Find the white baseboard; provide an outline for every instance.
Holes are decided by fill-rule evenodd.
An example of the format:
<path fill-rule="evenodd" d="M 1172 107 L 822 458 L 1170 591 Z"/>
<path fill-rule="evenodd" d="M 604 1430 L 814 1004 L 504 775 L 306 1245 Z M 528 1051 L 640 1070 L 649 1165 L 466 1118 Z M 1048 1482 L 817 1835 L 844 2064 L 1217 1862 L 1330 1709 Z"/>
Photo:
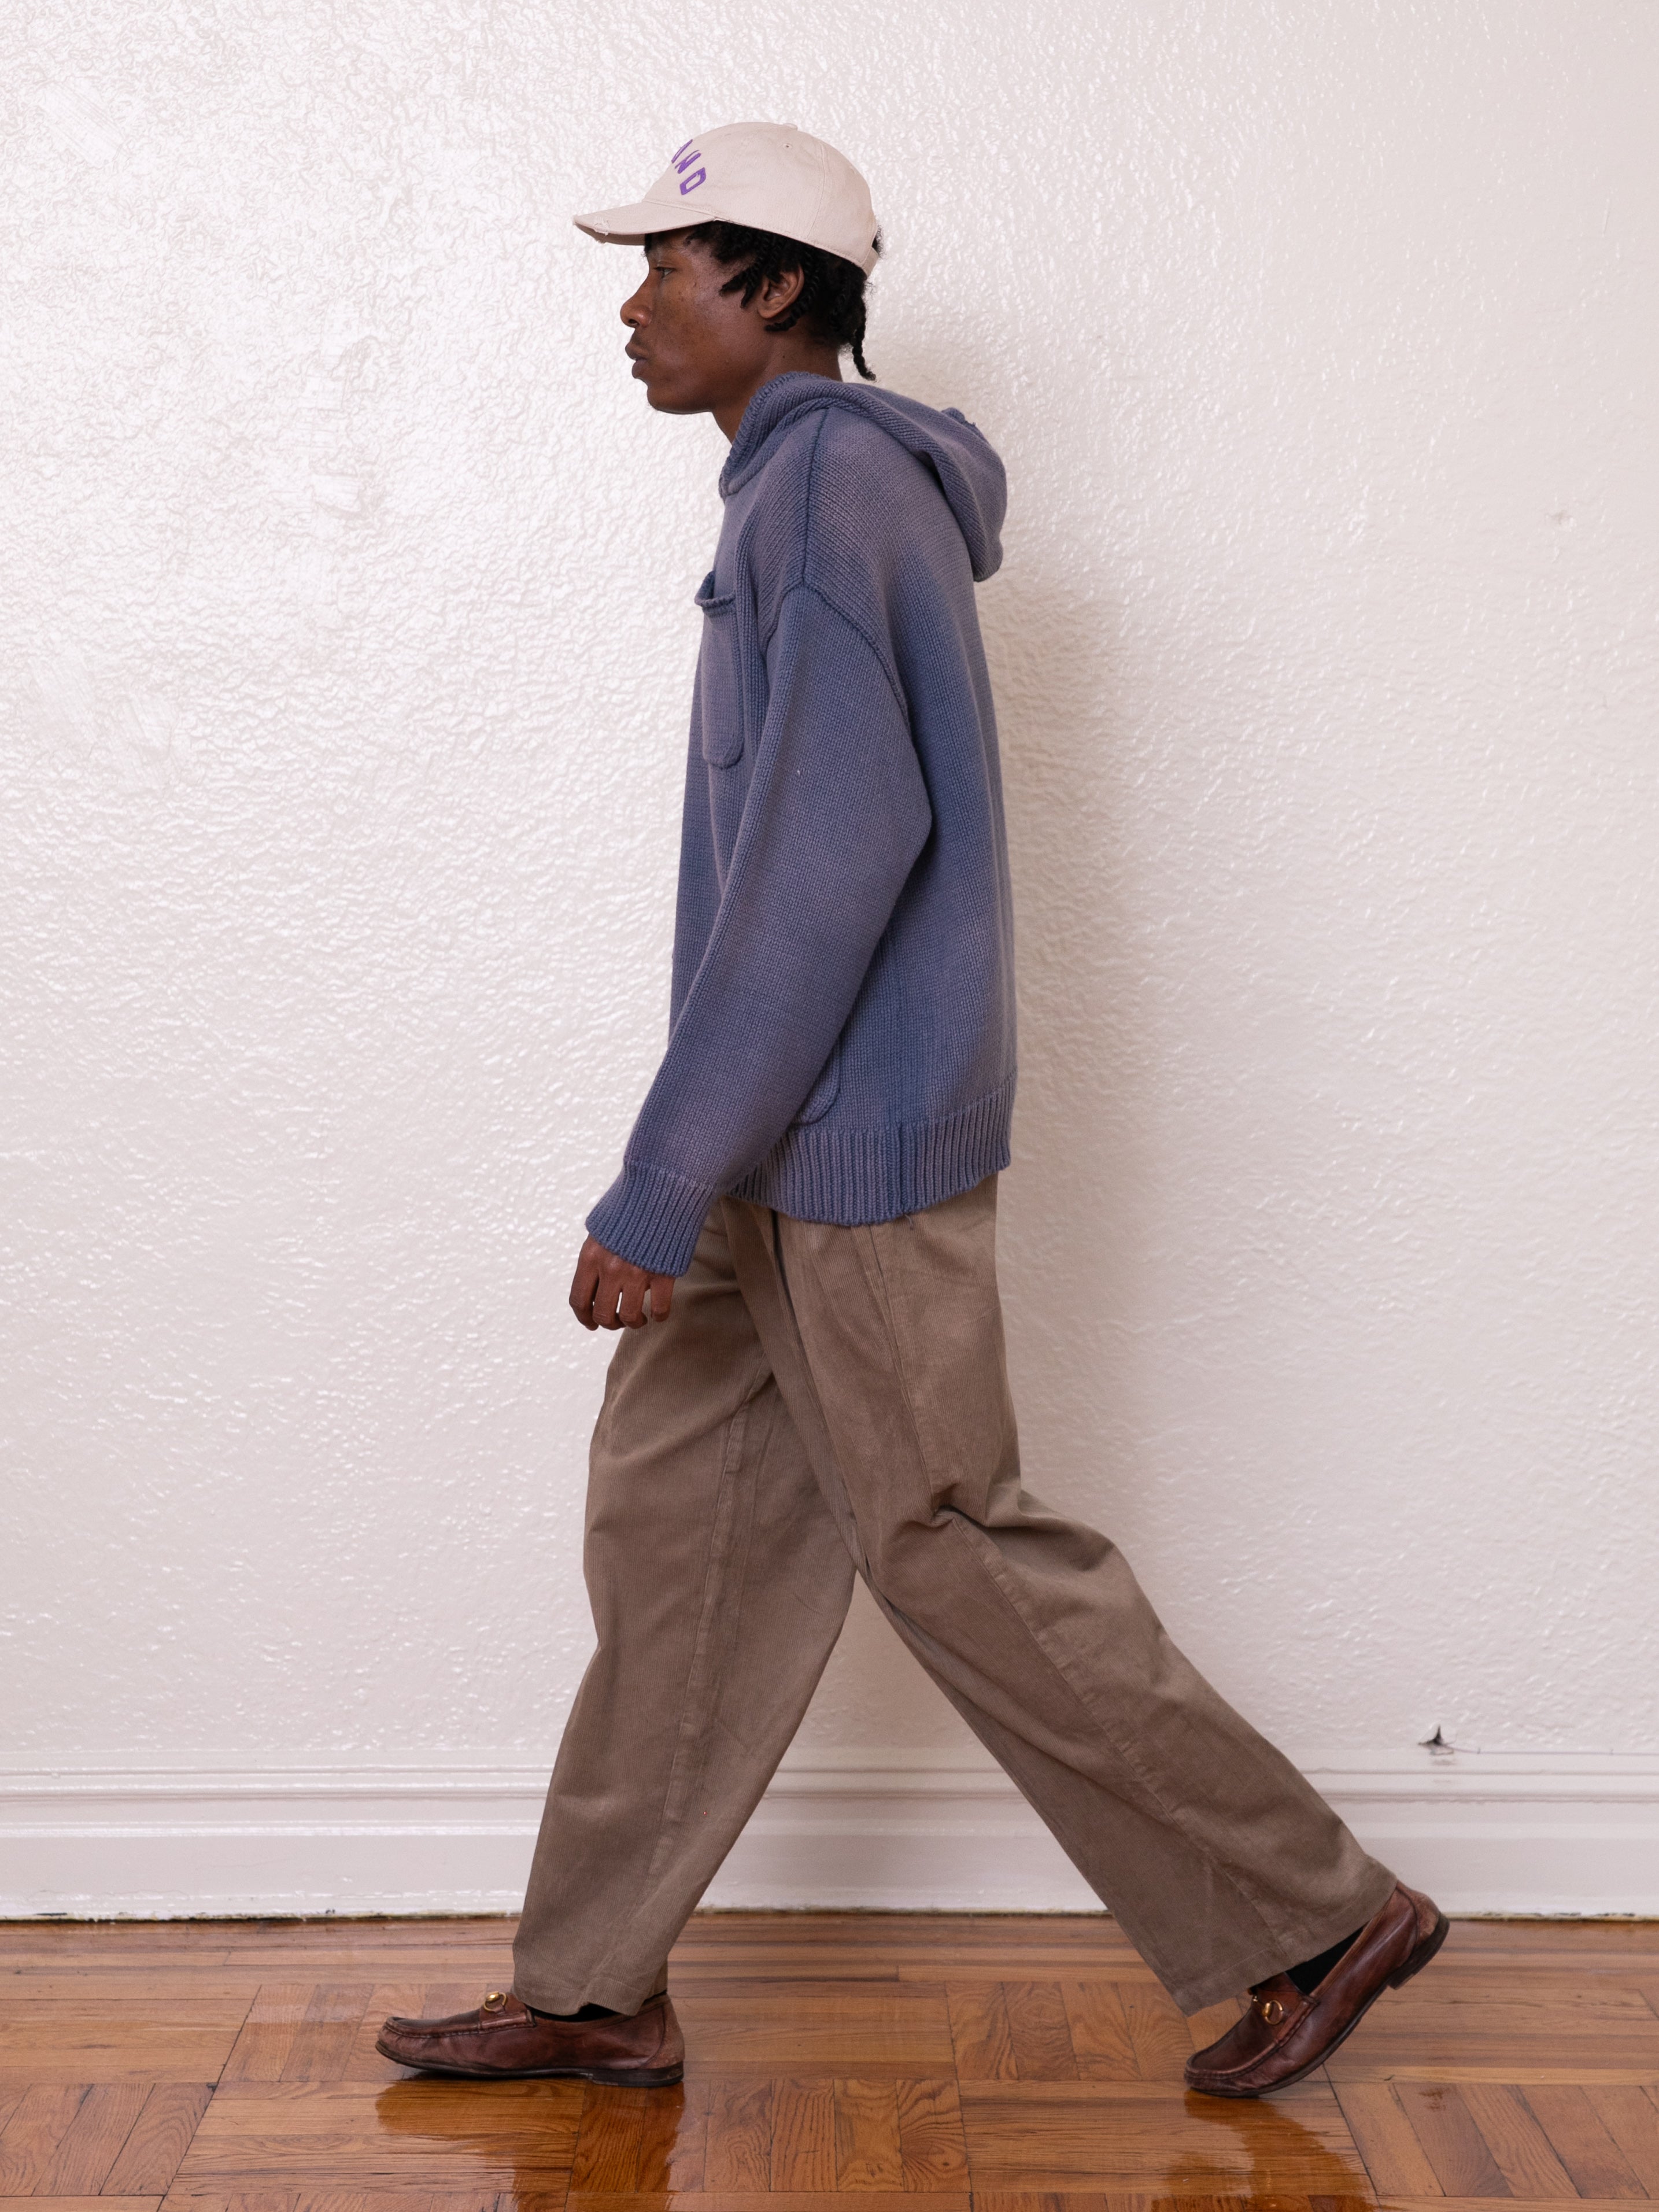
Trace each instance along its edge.
<path fill-rule="evenodd" d="M 80 1760 L 57 1767 L 0 1770 L 0 1917 L 509 1912 L 518 1907 L 545 1786 L 545 1768 L 517 1764 L 406 1765 L 331 1763 L 252 1767 L 204 1759 L 145 1766 Z M 1501 1754 L 1416 1751 L 1307 1758 L 1304 1769 L 1373 1852 L 1456 1913 L 1659 1916 L 1659 1754 Z M 709 1905 L 931 1910 L 1087 1911 L 1097 1901 L 1000 1770 L 975 1753 L 903 1751 L 792 1753 L 707 1897 Z"/>

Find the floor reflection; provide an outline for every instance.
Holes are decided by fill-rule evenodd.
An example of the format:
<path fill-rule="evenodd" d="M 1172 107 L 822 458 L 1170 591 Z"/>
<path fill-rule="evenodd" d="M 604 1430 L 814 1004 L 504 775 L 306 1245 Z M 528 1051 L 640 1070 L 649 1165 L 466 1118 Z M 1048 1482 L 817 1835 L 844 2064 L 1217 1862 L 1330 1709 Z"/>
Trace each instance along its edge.
<path fill-rule="evenodd" d="M 1181 2199 L 1225 2197 L 1264 2205 L 1288 2197 L 1324 2198 L 1334 2212 L 1339 2205 L 1373 2207 L 1376 2197 L 1358 2163 L 1331 2148 L 1328 2141 L 1295 2116 L 1294 2106 L 1262 2100 L 1229 2101 L 1188 2094 L 1183 2099 L 1186 2120 L 1218 2130 L 1215 2156 L 1190 2151 L 1171 2162 L 1161 2181 L 1159 2195 Z M 1321 2088 L 1302 2092 L 1301 2099 L 1328 2121 L 1334 2104 L 1329 2091 Z"/>
<path fill-rule="evenodd" d="M 471 2082 L 418 2076 L 397 2081 L 380 2093 L 374 2110 L 382 2132 L 399 2143 L 386 2164 L 400 2188 L 493 2191 L 517 2212 L 558 2212 L 567 2191 L 630 2201 L 630 2212 L 665 2212 L 672 2191 L 768 2192 L 772 2082 L 728 2081 L 660 2090 L 585 2089 L 574 2082 Z M 1062 2186 L 1132 2188 L 1163 2206 L 1322 2202 L 1319 2212 L 1358 2212 L 1376 2201 L 1361 2166 L 1332 2144 L 1342 2126 L 1331 2092 L 1321 2084 L 1294 2093 L 1287 2102 L 1225 2102 L 1188 2094 L 1124 2102 L 1120 2097 L 1068 2096 L 1071 2112 L 1103 2132 L 1100 2175 L 1066 2171 Z M 1022 2166 L 1027 2191 L 1055 2148 L 1048 2131 L 1058 2114 L 1034 2105 L 1028 2120 L 1000 2130 L 994 2162 Z M 1158 2112 L 1180 2149 L 1158 2170 Z M 836 2148 L 827 2144 L 828 2169 L 817 2187 L 833 2193 Z M 1124 2171 L 1109 2181 L 1114 2151 L 1130 2153 Z M 860 2191 L 844 2192 L 855 2212 Z"/>
<path fill-rule="evenodd" d="M 696 2178 L 683 2171 L 682 2139 L 702 2117 L 688 2114 L 684 2087 L 652 2089 L 594 2088 L 571 2081 L 478 2082 L 416 2075 L 392 2083 L 376 2098 L 375 2116 L 385 2135 L 400 2139 L 395 2172 L 399 2185 L 493 2188 L 519 2212 L 559 2212 L 568 2187 L 631 2198 L 641 2212 L 666 2204 L 667 2191 Z"/>
<path fill-rule="evenodd" d="M 554 2081 L 484 2082 L 416 2076 L 396 2081 L 377 2095 L 374 2109 L 379 2127 L 398 2147 L 388 2159 L 389 2176 L 399 2187 L 449 2191 L 488 2187 L 525 2212 L 540 2212 L 544 2205 L 562 2205 L 583 2112 L 581 2084 Z"/>

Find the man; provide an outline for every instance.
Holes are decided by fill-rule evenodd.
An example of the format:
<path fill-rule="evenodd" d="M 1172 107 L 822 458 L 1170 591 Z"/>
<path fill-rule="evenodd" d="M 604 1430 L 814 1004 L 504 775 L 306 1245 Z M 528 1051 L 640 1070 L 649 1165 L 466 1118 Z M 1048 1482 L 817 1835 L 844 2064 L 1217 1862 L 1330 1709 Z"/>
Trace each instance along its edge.
<path fill-rule="evenodd" d="M 1022 1490 L 994 1271 L 996 1175 L 1006 1164 L 1015 1071 L 1012 916 L 994 722 L 972 589 L 999 566 L 1004 471 L 985 438 L 960 416 L 842 381 L 843 349 L 865 379 L 863 289 L 879 246 L 865 181 L 835 150 L 796 130 L 750 123 L 688 140 L 641 204 L 576 219 L 588 232 L 646 246 L 646 277 L 622 309 L 634 374 L 659 411 L 713 414 L 731 442 L 692 711 L 668 1047 L 613 1183 L 590 1215 L 570 1300 L 585 1327 L 623 1328 L 592 1446 L 586 1566 L 599 1641 L 561 1745 L 515 1948 L 514 1989 L 447 2021 L 387 2022 L 381 2051 L 435 2072 L 657 2083 L 678 2079 L 683 2049 L 665 1991 L 668 1949 L 763 1793 L 811 1696 L 860 1572 L 898 1633 L 1034 1805 L 1186 2011 L 1251 1990 L 1240 2021 L 1188 2068 L 1192 2087 L 1223 2096 L 1261 2095 L 1317 2066 L 1381 1992 L 1426 1965 L 1446 1934 L 1439 1912 L 1370 1857 L 1291 1765 L 1231 1711 L 1170 1644 L 1116 1550 Z"/>

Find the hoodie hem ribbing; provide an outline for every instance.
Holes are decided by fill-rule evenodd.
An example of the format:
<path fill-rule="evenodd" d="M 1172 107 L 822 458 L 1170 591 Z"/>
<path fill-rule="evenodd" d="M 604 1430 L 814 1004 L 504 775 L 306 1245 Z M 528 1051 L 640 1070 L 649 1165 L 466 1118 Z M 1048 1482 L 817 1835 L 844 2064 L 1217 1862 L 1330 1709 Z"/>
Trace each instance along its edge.
<path fill-rule="evenodd" d="M 792 1127 L 757 1168 L 727 1188 L 727 1194 L 803 1220 L 852 1227 L 892 1219 L 945 1202 L 1008 1166 L 1015 1079 L 1012 1074 L 999 1089 L 956 1113 L 931 1121 L 875 1128 L 839 1130 L 820 1125 Z M 653 1273 L 678 1276 L 689 1270 L 707 1215 L 720 1191 L 654 1164 L 631 1162 L 587 1216 L 585 1226 L 605 1249 Z"/>
<path fill-rule="evenodd" d="M 730 1188 L 729 1194 L 799 1219 L 853 1226 L 884 1221 L 945 1202 L 1010 1164 L 1009 1136 L 1015 1088 L 1012 1074 L 999 1089 L 949 1116 L 927 1122 L 862 1129 L 838 1129 L 819 1124 L 789 1129 L 765 1160 Z"/>

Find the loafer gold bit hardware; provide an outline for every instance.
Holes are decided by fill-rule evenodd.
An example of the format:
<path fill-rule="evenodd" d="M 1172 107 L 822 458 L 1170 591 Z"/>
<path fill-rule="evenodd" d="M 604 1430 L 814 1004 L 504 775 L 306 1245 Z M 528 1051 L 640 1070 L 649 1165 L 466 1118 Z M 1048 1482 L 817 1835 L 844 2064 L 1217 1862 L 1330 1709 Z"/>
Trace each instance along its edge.
<path fill-rule="evenodd" d="M 481 2009 L 485 2012 L 496 2012 L 501 2010 L 506 2004 L 507 1993 L 503 1991 L 491 1991 L 485 1996 Z"/>

